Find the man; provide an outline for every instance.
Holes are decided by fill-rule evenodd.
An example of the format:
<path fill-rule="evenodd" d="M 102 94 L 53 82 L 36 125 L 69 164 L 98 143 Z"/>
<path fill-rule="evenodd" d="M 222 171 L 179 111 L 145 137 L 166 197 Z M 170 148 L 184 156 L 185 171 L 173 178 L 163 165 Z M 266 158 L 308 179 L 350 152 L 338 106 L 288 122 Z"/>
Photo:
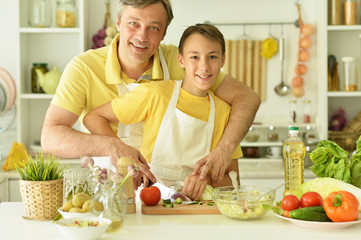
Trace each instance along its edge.
<path fill-rule="evenodd" d="M 78 157 L 83 155 L 92 156 L 109 156 L 114 163 L 119 157 L 128 156 L 134 159 L 139 166 L 141 172 L 152 181 L 156 180 L 144 158 L 137 149 L 141 144 L 142 126 L 132 126 L 130 130 L 120 124 L 111 126 L 120 138 L 98 135 L 91 135 L 74 130 L 72 127 L 79 117 L 82 118 L 86 113 L 118 96 L 130 91 L 135 87 L 134 83 L 140 83 L 150 81 L 168 79 L 182 79 L 185 71 L 179 66 L 177 58 L 178 52 L 175 46 L 159 45 L 166 33 L 167 28 L 173 17 L 171 6 L 168 0 L 120 0 L 116 24 L 119 33 L 110 46 L 96 50 L 86 52 L 75 58 L 70 62 L 64 71 L 55 96 L 45 117 L 41 142 L 44 152 L 54 153 L 64 158 Z M 227 127 L 217 147 L 207 156 L 197 162 L 193 174 L 200 174 L 200 179 L 205 179 L 208 172 L 212 167 L 212 180 L 222 182 L 225 171 L 231 161 L 233 152 L 247 132 L 261 103 L 257 94 L 245 85 L 229 76 L 220 75 L 216 83 L 211 89 L 217 96 L 232 106 L 231 116 Z"/>

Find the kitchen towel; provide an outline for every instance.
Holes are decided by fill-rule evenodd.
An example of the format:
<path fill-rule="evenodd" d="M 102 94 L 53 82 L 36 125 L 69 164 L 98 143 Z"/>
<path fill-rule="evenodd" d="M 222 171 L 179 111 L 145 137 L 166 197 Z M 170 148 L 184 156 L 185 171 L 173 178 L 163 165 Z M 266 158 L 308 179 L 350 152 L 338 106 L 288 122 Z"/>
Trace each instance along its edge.
<path fill-rule="evenodd" d="M 261 48 L 262 40 L 255 40 L 243 39 L 241 40 L 226 40 L 226 60 L 224 66 L 223 71 L 228 74 L 244 83 L 258 93 L 261 99 L 261 101 L 265 101 L 266 83 L 266 58 L 262 57 L 261 54 L 262 49 Z"/>

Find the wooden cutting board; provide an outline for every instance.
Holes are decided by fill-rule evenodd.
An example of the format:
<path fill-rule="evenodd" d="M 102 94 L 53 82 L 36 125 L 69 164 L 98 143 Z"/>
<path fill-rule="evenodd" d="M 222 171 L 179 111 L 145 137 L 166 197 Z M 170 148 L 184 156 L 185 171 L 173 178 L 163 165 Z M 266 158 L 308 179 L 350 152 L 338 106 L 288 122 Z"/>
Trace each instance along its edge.
<path fill-rule="evenodd" d="M 204 205 L 195 204 L 191 205 L 187 204 L 174 204 L 174 208 L 165 208 L 162 204 L 162 199 L 159 204 L 155 206 L 149 206 L 142 204 L 142 212 L 143 214 L 154 215 L 187 215 L 216 214 L 220 214 L 220 213 L 215 203 L 211 206 L 207 205 L 207 201 L 206 200 Z"/>

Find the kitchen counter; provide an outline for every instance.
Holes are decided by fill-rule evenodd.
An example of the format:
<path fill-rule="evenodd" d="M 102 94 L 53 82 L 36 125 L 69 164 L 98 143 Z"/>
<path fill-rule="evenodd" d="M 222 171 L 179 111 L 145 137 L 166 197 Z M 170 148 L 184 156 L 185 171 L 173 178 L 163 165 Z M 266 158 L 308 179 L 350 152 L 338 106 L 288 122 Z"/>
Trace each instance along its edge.
<path fill-rule="evenodd" d="M 262 218 L 258 220 L 248 221 L 241 221 L 230 219 L 222 215 L 143 215 L 140 211 L 140 204 L 137 204 L 137 213 L 126 215 L 123 229 L 117 233 L 111 234 L 105 234 L 99 239 L 103 240 L 120 239 L 124 240 L 131 239 L 170 239 L 174 240 L 181 239 L 221 239 L 227 237 L 227 239 L 265 239 L 269 240 L 276 239 L 292 239 L 296 240 L 301 239 L 326 239 L 330 240 L 351 239 L 357 239 L 361 234 L 361 224 L 357 224 L 345 229 L 331 229 L 327 230 L 307 229 L 298 227 L 287 221 L 276 217 L 273 213 L 269 212 Z M 65 239 L 61 233 L 51 221 L 44 221 L 26 220 L 21 216 L 25 216 L 22 202 L 5 202 L 0 204 L 0 233 L 1 239 L 7 240 L 40 239 L 50 239 L 54 240 L 61 239 Z"/>

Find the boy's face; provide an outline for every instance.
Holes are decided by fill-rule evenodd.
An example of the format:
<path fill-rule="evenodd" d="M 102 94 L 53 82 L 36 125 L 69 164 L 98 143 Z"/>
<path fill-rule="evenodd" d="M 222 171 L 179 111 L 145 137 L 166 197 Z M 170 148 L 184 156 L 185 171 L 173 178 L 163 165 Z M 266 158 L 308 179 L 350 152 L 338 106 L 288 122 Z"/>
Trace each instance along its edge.
<path fill-rule="evenodd" d="M 225 57 L 222 53 L 221 45 L 217 41 L 209 39 L 205 37 L 198 33 L 194 33 L 187 38 L 184 44 L 183 53 L 178 55 L 178 59 L 181 67 L 185 68 L 185 75 L 182 87 L 188 92 L 194 95 L 199 96 L 206 96 L 209 90 L 218 77 L 221 69 L 224 64 Z"/>
<path fill-rule="evenodd" d="M 122 64 L 132 64 L 133 66 L 139 64 L 146 64 L 155 53 L 160 43 L 164 38 L 166 26 L 166 11 L 163 5 L 159 2 L 142 8 L 136 8 L 129 6 L 124 7 L 120 21 L 117 19 L 117 28 L 120 33 L 119 50 L 120 59 Z"/>

